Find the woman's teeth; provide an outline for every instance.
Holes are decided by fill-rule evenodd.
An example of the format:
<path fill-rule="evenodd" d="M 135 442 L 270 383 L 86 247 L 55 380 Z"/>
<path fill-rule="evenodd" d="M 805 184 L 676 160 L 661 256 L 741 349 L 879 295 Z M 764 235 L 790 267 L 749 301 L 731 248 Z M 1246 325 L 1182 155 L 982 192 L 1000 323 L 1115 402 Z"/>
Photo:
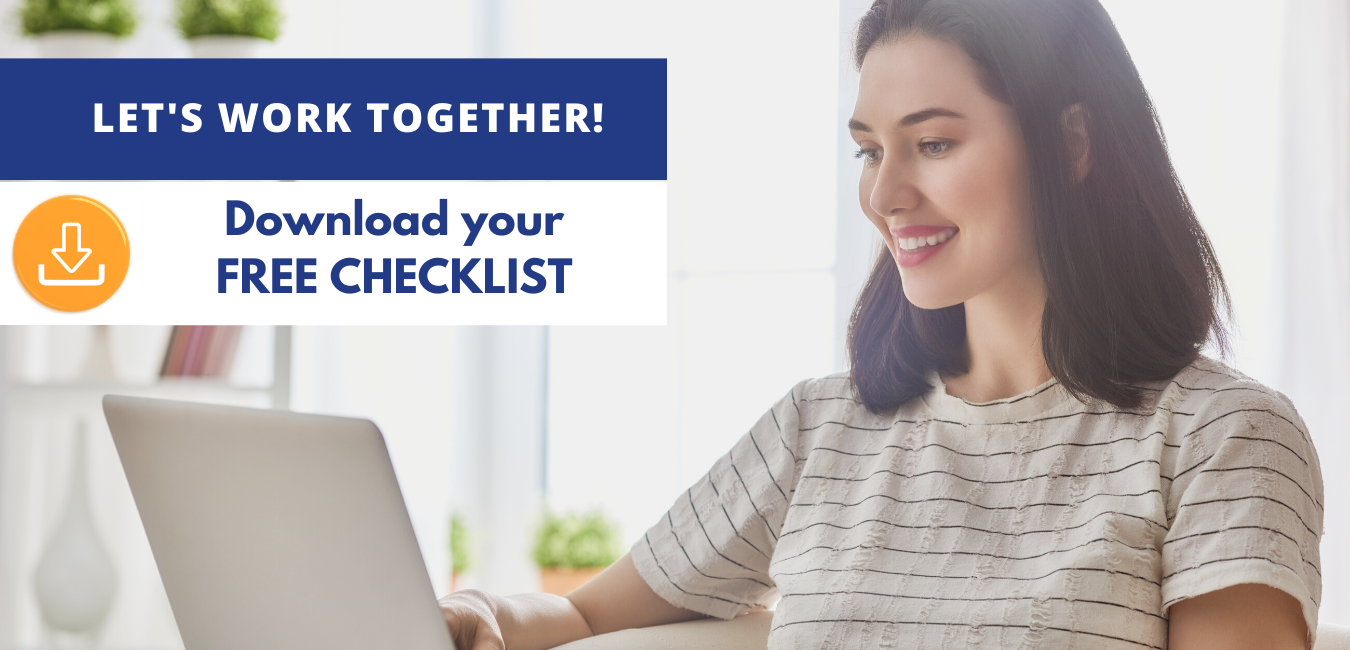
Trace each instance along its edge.
<path fill-rule="evenodd" d="M 903 250 L 907 252 L 914 252 L 943 243 L 952 237 L 957 232 L 957 228 L 949 228 L 938 233 L 924 237 L 896 238 L 897 245 Z"/>

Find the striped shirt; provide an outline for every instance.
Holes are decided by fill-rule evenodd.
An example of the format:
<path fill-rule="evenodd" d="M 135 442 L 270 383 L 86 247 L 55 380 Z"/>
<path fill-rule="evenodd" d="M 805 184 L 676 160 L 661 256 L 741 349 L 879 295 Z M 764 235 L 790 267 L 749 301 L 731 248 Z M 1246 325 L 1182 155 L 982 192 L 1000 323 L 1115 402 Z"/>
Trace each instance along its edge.
<path fill-rule="evenodd" d="M 1145 384 L 1145 404 L 1128 411 L 1094 400 L 1078 401 L 1054 380 L 1014 398 L 977 404 L 949 395 L 939 380 L 931 391 L 888 414 L 872 414 L 857 399 L 844 373 L 798 383 L 631 548 L 634 561 L 645 582 L 671 604 L 721 618 L 732 618 L 757 605 L 775 606 L 769 648 L 1166 648 L 1168 606 L 1181 600 L 1241 583 L 1261 583 L 1283 590 L 1300 601 L 1309 629 L 1315 632 L 1320 591 L 1319 545 L 1323 516 L 1323 488 L 1318 460 L 1306 429 L 1287 397 L 1203 356 L 1170 381 Z"/>

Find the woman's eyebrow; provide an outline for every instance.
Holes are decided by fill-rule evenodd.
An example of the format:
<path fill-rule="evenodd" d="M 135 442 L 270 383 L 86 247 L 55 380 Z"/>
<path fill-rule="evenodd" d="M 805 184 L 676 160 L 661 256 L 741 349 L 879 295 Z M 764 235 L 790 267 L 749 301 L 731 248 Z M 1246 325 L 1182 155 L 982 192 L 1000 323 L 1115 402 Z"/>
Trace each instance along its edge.
<path fill-rule="evenodd" d="M 868 133 L 873 133 L 871 127 L 855 119 L 849 119 L 847 125 L 850 131 L 858 131 Z"/>
<path fill-rule="evenodd" d="M 904 127 L 912 126 L 923 122 L 927 120 L 939 117 L 962 118 L 966 117 L 950 109 L 939 107 L 933 107 L 907 115 L 899 121 L 899 126 Z"/>
<path fill-rule="evenodd" d="M 953 110 L 941 107 L 933 107 L 909 114 L 899 120 L 898 124 L 901 128 L 912 126 L 937 117 L 947 117 L 963 119 L 965 116 Z M 855 119 L 850 119 L 847 125 L 849 130 L 867 133 L 873 133 L 872 128 L 866 124 Z"/>

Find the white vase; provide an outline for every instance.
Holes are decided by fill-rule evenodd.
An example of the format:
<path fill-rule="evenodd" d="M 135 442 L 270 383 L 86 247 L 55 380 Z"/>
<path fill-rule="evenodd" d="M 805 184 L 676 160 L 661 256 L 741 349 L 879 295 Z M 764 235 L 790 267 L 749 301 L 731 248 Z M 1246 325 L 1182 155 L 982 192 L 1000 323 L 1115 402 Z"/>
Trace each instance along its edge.
<path fill-rule="evenodd" d="M 34 575 L 34 588 L 38 604 L 44 620 L 52 629 L 66 633 L 96 636 L 107 616 L 112 604 L 116 585 L 116 576 L 111 557 L 99 539 L 92 517 L 86 477 L 86 426 L 81 420 L 76 432 L 67 502 L 61 520 L 43 552 Z"/>
<path fill-rule="evenodd" d="M 205 35 L 190 39 L 189 42 L 193 58 L 258 58 L 266 51 L 271 44 L 268 40 L 254 37 L 233 35 Z"/>
<path fill-rule="evenodd" d="M 83 30 L 56 30 L 41 34 L 36 37 L 39 55 L 44 58 L 115 58 L 118 50 L 118 38 L 108 33 Z"/>

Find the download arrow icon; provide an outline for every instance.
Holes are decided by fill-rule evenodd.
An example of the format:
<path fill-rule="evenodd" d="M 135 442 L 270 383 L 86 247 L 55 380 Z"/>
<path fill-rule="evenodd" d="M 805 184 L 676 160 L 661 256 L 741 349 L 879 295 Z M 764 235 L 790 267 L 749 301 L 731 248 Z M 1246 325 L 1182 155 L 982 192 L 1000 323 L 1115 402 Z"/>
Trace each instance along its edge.
<path fill-rule="evenodd" d="M 62 244 L 60 248 L 55 248 L 51 251 L 68 273 L 74 273 L 91 254 L 93 250 L 81 247 L 81 223 L 62 223 Z M 73 229 L 74 235 L 74 249 L 70 248 L 68 236 Z M 71 261 L 75 262 L 72 266 Z"/>

